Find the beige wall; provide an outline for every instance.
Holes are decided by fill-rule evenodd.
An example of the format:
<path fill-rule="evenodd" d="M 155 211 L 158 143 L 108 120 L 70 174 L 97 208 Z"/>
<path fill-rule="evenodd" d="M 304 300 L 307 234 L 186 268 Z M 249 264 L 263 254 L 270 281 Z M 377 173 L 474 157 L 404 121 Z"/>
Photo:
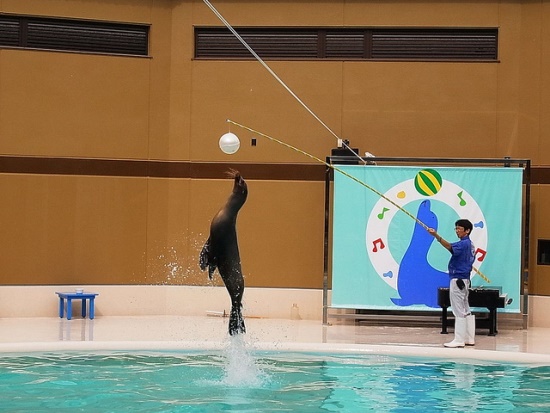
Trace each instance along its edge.
<path fill-rule="evenodd" d="M 531 270 L 529 276 L 529 291 L 534 291 L 541 295 L 550 295 L 550 266 L 546 265 L 537 265 L 537 256 L 536 251 L 538 239 L 550 240 L 550 223 L 548 219 L 548 214 L 550 202 L 550 185 L 536 185 L 532 187 L 532 196 L 531 233 L 530 240 L 531 238 L 530 254 Z"/>
<path fill-rule="evenodd" d="M 231 130 L 240 136 L 242 147 L 234 156 L 224 155 L 217 146 L 218 138 L 229 129 L 228 118 L 291 144 L 324 159 L 337 142 L 257 61 L 193 61 L 193 25 L 221 25 L 201 0 L 0 0 L 0 12 L 151 24 L 150 57 L 142 58 L 0 49 L 0 155 L 234 163 L 261 165 L 315 162 L 301 154 L 233 126 Z M 545 1 L 469 1 L 437 2 L 413 1 L 310 1 L 212 2 L 234 26 L 329 26 L 334 25 L 499 27 L 499 63 L 359 62 L 268 62 L 271 68 L 339 136 L 350 140 L 353 146 L 380 156 L 421 157 L 503 157 L 530 158 L 535 166 L 550 167 L 550 86 L 550 5 Z M 163 178 L 0 173 L 2 235 L 0 242 L 0 284 L 208 284 L 205 274 L 198 271 L 197 256 L 207 235 L 209 222 L 231 190 L 231 182 L 220 175 L 218 179 Z M 249 180 L 250 196 L 239 218 L 239 241 L 248 286 L 322 288 L 323 265 L 324 181 L 284 181 L 267 178 Z M 532 201 L 530 290 L 535 293 L 550 296 L 550 280 L 545 267 L 536 266 L 536 237 L 550 237 L 544 213 L 550 197 L 550 183 L 534 185 Z M 256 148 L 249 144 L 253 136 L 259 139 Z"/>

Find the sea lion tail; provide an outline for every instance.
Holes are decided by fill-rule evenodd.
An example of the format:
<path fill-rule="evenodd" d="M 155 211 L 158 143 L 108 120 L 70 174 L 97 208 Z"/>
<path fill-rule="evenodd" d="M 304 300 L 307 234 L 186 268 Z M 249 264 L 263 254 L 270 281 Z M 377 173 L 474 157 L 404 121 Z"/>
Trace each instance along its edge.
<path fill-rule="evenodd" d="M 234 305 L 231 309 L 229 323 L 229 333 L 231 336 L 239 334 L 243 334 L 247 332 L 246 331 L 243 315 L 242 314 L 241 305 Z"/>
<path fill-rule="evenodd" d="M 409 306 L 414 304 L 416 303 L 414 303 L 402 298 L 391 298 L 391 301 L 395 304 L 399 306 Z"/>

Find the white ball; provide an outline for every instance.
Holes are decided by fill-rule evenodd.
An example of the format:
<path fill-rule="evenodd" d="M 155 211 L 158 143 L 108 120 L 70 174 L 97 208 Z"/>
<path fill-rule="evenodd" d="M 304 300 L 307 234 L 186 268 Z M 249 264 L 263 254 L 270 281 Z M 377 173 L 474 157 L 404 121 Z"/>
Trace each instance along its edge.
<path fill-rule="evenodd" d="M 239 138 L 234 134 L 230 132 L 223 134 L 219 141 L 219 146 L 222 151 L 227 154 L 233 154 L 238 151 L 240 147 L 240 143 Z"/>

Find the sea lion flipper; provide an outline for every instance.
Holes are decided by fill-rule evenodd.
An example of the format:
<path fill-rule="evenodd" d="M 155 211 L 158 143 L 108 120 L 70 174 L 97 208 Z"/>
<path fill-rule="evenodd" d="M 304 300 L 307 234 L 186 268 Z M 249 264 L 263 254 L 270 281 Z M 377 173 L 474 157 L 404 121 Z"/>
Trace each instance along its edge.
<path fill-rule="evenodd" d="M 205 271 L 208 266 L 208 275 L 210 280 L 214 279 L 213 278 L 213 274 L 217 266 L 216 260 L 210 256 L 210 237 L 206 242 L 201 251 L 199 259 L 199 264 L 202 271 Z"/>
<path fill-rule="evenodd" d="M 229 323 L 229 333 L 231 336 L 239 334 L 243 334 L 246 333 L 246 328 L 244 323 L 244 319 L 242 313 L 241 304 L 237 305 L 233 305 L 231 309 Z"/>
<path fill-rule="evenodd" d="M 208 238 L 208 239 L 204 245 L 200 253 L 199 260 L 199 264 L 202 271 L 206 270 L 207 266 L 208 266 L 209 260 L 208 254 L 210 249 L 210 238 Z"/>
<path fill-rule="evenodd" d="M 213 279 L 213 275 L 217 267 L 216 264 L 212 263 L 208 266 L 208 276 L 211 281 Z"/>

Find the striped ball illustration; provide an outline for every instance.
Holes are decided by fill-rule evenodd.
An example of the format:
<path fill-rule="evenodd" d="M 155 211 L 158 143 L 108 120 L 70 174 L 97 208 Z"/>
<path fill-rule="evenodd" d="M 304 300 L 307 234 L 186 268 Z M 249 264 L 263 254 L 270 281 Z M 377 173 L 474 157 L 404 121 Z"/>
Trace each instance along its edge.
<path fill-rule="evenodd" d="M 421 194 L 427 196 L 432 196 L 438 193 L 441 188 L 442 184 L 442 179 L 440 174 L 436 170 L 430 169 L 422 169 L 415 177 L 414 183 L 417 191 Z"/>

